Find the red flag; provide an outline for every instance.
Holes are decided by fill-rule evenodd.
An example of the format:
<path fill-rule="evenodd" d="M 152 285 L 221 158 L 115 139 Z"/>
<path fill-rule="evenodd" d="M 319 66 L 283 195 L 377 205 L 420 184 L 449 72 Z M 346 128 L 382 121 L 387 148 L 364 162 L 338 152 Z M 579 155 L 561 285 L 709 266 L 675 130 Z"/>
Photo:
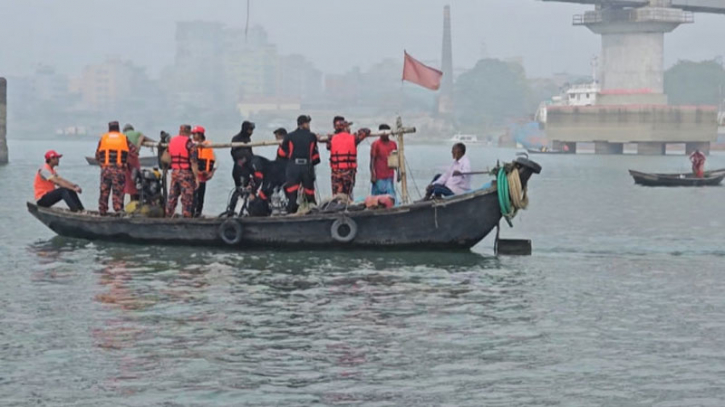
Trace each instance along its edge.
<path fill-rule="evenodd" d="M 412 57 L 405 51 L 405 60 L 402 80 L 411 82 L 432 90 L 439 90 L 443 72 L 425 65 Z"/>

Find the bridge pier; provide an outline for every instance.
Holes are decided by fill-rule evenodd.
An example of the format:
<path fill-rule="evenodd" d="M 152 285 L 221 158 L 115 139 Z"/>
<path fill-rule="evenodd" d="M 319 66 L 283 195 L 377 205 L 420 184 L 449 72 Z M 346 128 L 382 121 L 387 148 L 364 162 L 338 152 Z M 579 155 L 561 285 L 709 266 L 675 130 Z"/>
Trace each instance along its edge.
<path fill-rule="evenodd" d="M 624 150 L 624 143 L 615 143 L 604 141 L 595 141 L 595 154 L 602 155 L 623 154 Z"/>
<path fill-rule="evenodd" d="M 689 142 L 685 144 L 685 154 L 689 156 L 697 150 L 701 152 L 706 155 L 710 155 L 710 142 Z"/>
<path fill-rule="evenodd" d="M 0 164 L 8 164 L 8 151 L 6 139 L 7 121 L 7 82 L 5 78 L 0 77 Z"/>
<path fill-rule="evenodd" d="M 637 155 L 648 155 L 652 156 L 657 155 L 666 155 L 666 143 L 660 142 L 638 142 L 637 145 Z"/>

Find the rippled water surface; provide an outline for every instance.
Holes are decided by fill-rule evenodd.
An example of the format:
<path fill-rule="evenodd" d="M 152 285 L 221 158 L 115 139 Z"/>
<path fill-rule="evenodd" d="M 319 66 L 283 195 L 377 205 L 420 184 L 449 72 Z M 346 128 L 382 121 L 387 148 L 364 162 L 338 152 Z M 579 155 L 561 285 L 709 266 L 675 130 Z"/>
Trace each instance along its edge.
<path fill-rule="evenodd" d="M 32 196 L 32 178 L 47 147 L 65 153 L 59 172 L 85 188 L 82 198 L 87 207 L 96 207 L 98 169 L 86 165 L 82 157 L 93 153 L 93 141 L 42 142 L 11 140 L 11 164 L 0 168 L 0 405 L 123 406 L 279 405 L 662 406 L 724 406 L 725 396 L 725 187 L 693 189 L 635 187 L 626 168 L 659 171 L 688 170 L 685 156 L 650 157 L 577 155 L 535 157 L 545 170 L 531 181 L 531 208 L 517 217 L 514 228 L 501 230 L 504 237 L 532 238 L 535 252 L 530 258 L 493 257 L 491 236 L 468 253 L 231 251 L 189 247 L 176 248 L 102 243 L 57 237 L 27 213 L 23 203 Z M 419 187 L 449 161 L 449 146 L 409 146 L 408 154 Z M 231 183 L 229 163 L 225 162 L 208 189 L 208 213 L 222 212 Z M 470 147 L 473 166 L 480 169 L 513 158 L 515 151 Z M 712 154 L 708 167 L 725 167 L 725 155 Z M 358 196 L 364 194 L 366 174 L 359 174 Z M 319 175 L 321 190 L 330 190 L 325 173 Z"/>

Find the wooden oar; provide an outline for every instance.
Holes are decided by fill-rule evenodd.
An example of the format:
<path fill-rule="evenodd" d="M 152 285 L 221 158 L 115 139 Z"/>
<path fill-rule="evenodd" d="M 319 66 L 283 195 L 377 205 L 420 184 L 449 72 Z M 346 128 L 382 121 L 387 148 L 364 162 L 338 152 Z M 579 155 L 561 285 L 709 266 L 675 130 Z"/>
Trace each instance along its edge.
<path fill-rule="evenodd" d="M 212 143 L 203 147 L 207 148 L 212 148 L 216 149 L 227 148 L 252 147 L 258 147 L 279 145 L 282 141 L 272 140 L 264 141 L 244 143 L 242 142 L 218 143 Z M 400 134 L 408 134 L 417 132 L 415 127 L 407 127 L 396 131 L 397 130 L 384 131 L 375 133 L 371 133 L 368 137 L 379 137 L 384 135 L 393 136 Z M 154 143 L 146 140 L 142 145 L 146 147 L 167 147 L 168 144 L 162 143 Z M 318 137 L 318 142 L 323 143 L 329 141 L 329 136 Z"/>
<path fill-rule="evenodd" d="M 484 170 L 482 171 L 466 172 L 464 173 L 454 174 L 454 176 L 474 175 L 490 174 L 492 172 L 489 170 Z"/>

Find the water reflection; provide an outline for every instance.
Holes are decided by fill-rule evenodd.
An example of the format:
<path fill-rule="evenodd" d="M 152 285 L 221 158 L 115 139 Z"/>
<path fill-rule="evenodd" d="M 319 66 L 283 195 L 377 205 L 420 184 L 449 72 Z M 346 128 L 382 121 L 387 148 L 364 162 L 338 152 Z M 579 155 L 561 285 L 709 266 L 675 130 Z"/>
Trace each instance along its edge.
<path fill-rule="evenodd" d="M 55 238 L 32 245 L 28 250 L 39 258 L 65 264 L 80 256 L 93 266 L 87 272 L 93 286 L 90 337 L 105 363 L 103 387 L 119 396 L 143 399 L 142 392 L 150 387 L 165 391 L 180 389 L 193 392 L 211 392 L 220 388 L 254 393 L 261 404 L 285 403 L 270 394 L 285 394 L 299 403 L 312 397 L 320 402 L 401 402 L 393 393 L 345 391 L 349 381 L 368 380 L 374 390 L 390 380 L 408 382 L 424 376 L 416 366 L 449 364 L 453 358 L 464 364 L 479 357 L 482 351 L 490 352 L 491 328 L 521 329 L 536 319 L 530 310 L 531 290 L 537 277 L 497 258 L 470 253 L 343 251 L 318 252 L 230 251 L 205 248 L 128 245 Z M 516 343 L 540 340 L 536 332 L 515 339 Z M 513 340 L 493 335 L 494 344 Z"/>

